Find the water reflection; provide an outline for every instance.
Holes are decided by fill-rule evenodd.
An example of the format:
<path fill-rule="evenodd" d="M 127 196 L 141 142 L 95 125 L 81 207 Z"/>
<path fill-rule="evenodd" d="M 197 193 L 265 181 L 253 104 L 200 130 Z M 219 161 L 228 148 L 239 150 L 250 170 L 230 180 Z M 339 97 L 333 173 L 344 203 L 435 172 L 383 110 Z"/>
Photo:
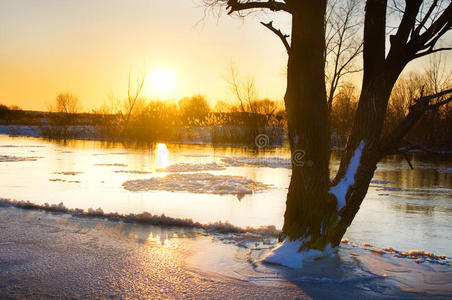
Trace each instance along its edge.
<path fill-rule="evenodd" d="M 155 151 L 157 162 L 157 168 L 166 168 L 169 164 L 169 152 L 165 144 L 159 143 L 158 145 L 157 143 L 157 148 Z"/>

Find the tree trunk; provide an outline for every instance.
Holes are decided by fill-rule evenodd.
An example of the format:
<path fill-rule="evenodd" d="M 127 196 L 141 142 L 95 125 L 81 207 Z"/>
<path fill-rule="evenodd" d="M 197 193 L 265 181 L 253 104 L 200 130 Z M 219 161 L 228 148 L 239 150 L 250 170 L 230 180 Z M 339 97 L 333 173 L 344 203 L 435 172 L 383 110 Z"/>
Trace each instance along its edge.
<path fill-rule="evenodd" d="M 292 4 L 292 27 L 291 48 L 289 53 L 287 87 L 285 102 L 288 117 L 289 139 L 292 156 L 292 176 L 287 197 L 285 219 L 283 230 L 290 240 L 307 240 L 310 236 L 312 241 L 320 235 L 321 227 L 329 217 L 331 211 L 335 211 L 335 204 L 328 192 L 330 182 L 329 177 L 330 138 L 328 109 L 326 99 L 325 76 L 324 67 L 325 63 L 324 52 L 325 43 L 324 36 L 324 18 L 326 7 L 326 0 L 320 1 L 297 1 Z M 313 245 L 306 243 L 306 247 L 324 248 L 324 242 Z"/>

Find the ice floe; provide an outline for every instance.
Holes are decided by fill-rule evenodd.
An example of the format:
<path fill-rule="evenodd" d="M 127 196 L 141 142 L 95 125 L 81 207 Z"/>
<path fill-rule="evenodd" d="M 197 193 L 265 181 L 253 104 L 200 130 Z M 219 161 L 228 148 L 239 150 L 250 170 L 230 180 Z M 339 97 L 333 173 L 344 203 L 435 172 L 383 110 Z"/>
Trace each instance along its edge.
<path fill-rule="evenodd" d="M 175 192 L 185 192 L 198 193 L 217 194 L 221 195 L 228 194 L 237 195 L 252 194 L 253 192 L 260 191 L 270 188 L 271 186 L 239 176 L 219 175 L 215 175 L 208 173 L 193 173 L 181 174 L 178 173 L 174 174 L 170 174 L 163 177 L 157 177 L 146 179 L 131 180 L 123 183 L 123 187 L 127 190 L 132 191 L 148 191 L 155 190 Z"/>
<path fill-rule="evenodd" d="M 52 182 L 57 182 L 72 183 L 81 183 L 80 181 L 74 180 L 75 181 L 68 180 L 57 178 L 52 178 L 48 180 Z"/>
<path fill-rule="evenodd" d="M 79 174 L 81 174 L 84 172 L 68 171 L 63 171 L 59 172 L 53 172 L 53 174 L 63 175 L 68 176 L 75 176 Z"/>
<path fill-rule="evenodd" d="M 21 157 L 5 155 L 0 155 L 0 162 L 16 162 L 31 161 L 35 161 L 42 157 Z"/>
<path fill-rule="evenodd" d="M 116 170 L 113 172 L 118 173 L 136 174 L 151 174 L 154 172 L 148 171 L 131 170 Z"/>
<path fill-rule="evenodd" d="M 284 168 L 291 169 L 291 158 L 271 157 L 225 157 L 220 160 L 228 167 L 242 167 L 246 166 L 257 167 L 280 168 Z"/>
<path fill-rule="evenodd" d="M 226 169 L 224 165 L 218 164 L 214 162 L 213 163 L 199 164 L 193 164 L 183 163 L 171 165 L 165 168 L 159 168 L 155 170 L 158 172 L 189 172 L 210 171 L 219 171 L 224 170 Z"/>
<path fill-rule="evenodd" d="M 390 184 L 395 184 L 395 182 L 383 180 L 373 180 L 372 179 L 371 184 L 383 184 L 381 185 Z"/>
<path fill-rule="evenodd" d="M 98 164 L 93 164 L 96 166 L 103 166 L 118 167 L 125 167 L 129 166 L 127 164 L 119 163 L 100 163 Z"/>
<path fill-rule="evenodd" d="M 130 153 L 128 152 L 114 152 L 110 153 L 94 153 L 93 156 L 100 156 L 115 155 L 126 155 Z"/>
<path fill-rule="evenodd" d="M 6 145 L 0 145 L 1 148 L 44 148 L 47 146 L 41 145 L 16 145 L 8 144 Z"/>

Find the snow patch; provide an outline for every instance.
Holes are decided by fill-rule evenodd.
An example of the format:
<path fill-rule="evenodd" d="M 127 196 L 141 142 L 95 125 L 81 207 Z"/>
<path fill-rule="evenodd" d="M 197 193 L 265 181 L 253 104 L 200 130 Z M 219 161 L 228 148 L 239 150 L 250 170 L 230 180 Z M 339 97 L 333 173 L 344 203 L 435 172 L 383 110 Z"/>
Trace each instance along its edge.
<path fill-rule="evenodd" d="M 270 185 L 268 185 L 239 176 L 219 175 L 215 175 L 208 173 L 196 173 L 180 174 L 170 174 L 163 177 L 156 177 L 148 179 L 131 180 L 123 183 L 123 187 L 127 190 L 132 191 L 145 191 L 156 190 L 173 192 L 178 191 L 183 192 L 198 193 L 217 194 L 222 195 L 227 194 L 238 195 L 251 194 L 254 192 L 264 190 L 270 188 Z"/>
<path fill-rule="evenodd" d="M 337 200 L 337 210 L 340 211 L 346 204 L 346 200 L 345 198 L 348 190 L 354 183 L 356 173 L 360 164 L 361 157 L 365 144 L 366 143 L 362 140 L 359 145 L 356 149 L 351 159 L 345 175 L 338 184 L 330 188 L 329 192 L 335 196 Z"/>
<path fill-rule="evenodd" d="M 213 163 L 199 164 L 191 164 L 183 163 L 167 166 L 169 167 L 156 169 L 157 172 L 188 172 L 209 171 L 221 171 L 226 169 L 224 165 L 218 164 L 214 162 Z"/>
<path fill-rule="evenodd" d="M 316 250 L 312 249 L 307 251 L 299 251 L 303 241 L 299 240 L 293 241 L 286 239 L 276 247 L 268 254 L 264 257 L 263 261 L 267 263 L 280 265 L 295 269 L 303 267 L 303 261 L 312 261 L 317 258 L 325 256 L 331 253 L 332 248 L 328 245 L 324 251 Z"/>

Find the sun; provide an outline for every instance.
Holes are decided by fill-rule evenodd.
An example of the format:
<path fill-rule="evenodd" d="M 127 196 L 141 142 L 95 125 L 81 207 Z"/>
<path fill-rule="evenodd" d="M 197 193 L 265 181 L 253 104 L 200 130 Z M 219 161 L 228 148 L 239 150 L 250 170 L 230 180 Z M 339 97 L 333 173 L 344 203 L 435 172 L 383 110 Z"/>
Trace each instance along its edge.
<path fill-rule="evenodd" d="M 151 79 L 150 84 L 151 91 L 157 93 L 161 96 L 168 96 L 169 93 L 174 90 L 175 84 L 175 76 L 173 71 L 169 69 L 163 68 L 152 70 L 150 78 Z"/>

